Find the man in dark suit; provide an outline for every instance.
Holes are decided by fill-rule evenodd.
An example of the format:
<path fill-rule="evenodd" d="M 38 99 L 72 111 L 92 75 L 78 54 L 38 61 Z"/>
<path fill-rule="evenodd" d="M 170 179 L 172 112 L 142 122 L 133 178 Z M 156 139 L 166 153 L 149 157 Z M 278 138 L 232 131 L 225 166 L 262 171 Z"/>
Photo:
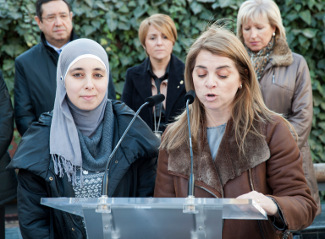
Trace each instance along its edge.
<path fill-rule="evenodd" d="M 38 120 L 39 116 L 44 112 L 53 110 L 56 88 L 56 73 L 57 63 L 60 52 L 64 49 L 65 45 L 78 38 L 73 31 L 73 27 L 72 20 L 73 14 L 69 5 L 66 0 L 38 0 L 36 4 L 36 14 L 35 19 L 41 31 L 41 42 L 16 58 L 15 63 L 15 78 L 14 99 L 15 105 L 14 109 L 17 128 L 20 134 L 23 135 L 31 123 Z M 109 85 L 109 98 L 115 98 L 115 92 L 112 80 L 110 76 Z"/>

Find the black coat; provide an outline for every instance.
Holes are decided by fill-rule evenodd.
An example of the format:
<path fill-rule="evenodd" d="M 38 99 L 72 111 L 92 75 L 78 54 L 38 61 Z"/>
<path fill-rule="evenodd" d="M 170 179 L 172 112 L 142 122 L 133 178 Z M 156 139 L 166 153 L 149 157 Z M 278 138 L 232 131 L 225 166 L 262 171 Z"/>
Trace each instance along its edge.
<path fill-rule="evenodd" d="M 16 58 L 15 63 L 15 75 L 14 98 L 15 108 L 14 106 L 15 115 L 15 119 L 18 131 L 22 136 L 26 131 L 31 123 L 37 121 L 40 115 L 44 112 L 52 111 L 56 92 L 56 79 L 57 63 L 59 56 L 57 52 L 51 47 L 47 45 L 43 32 L 41 35 L 41 42 Z M 115 100 L 115 91 L 113 81 L 110 75 L 108 97 Z M 76 35 L 72 33 L 70 41 L 77 39 Z"/>
<path fill-rule="evenodd" d="M 9 146 L 12 139 L 13 133 L 13 110 L 9 94 L 0 70 L 0 183 L 0 206 L 12 200 L 16 197 L 17 179 L 15 173 L 13 169 L 6 169 L 6 168 L 10 161 L 10 157 L 7 150 Z"/>
<path fill-rule="evenodd" d="M 121 100 L 126 103 L 129 107 L 135 111 L 144 103 L 146 98 L 152 96 L 152 90 L 151 77 L 147 70 L 147 65 L 151 63 L 148 57 L 144 62 L 139 65 L 132 67 L 127 70 L 125 83 Z M 170 123 L 174 121 L 174 117 L 180 114 L 184 110 L 185 106 L 185 102 L 184 97 L 186 93 L 185 87 L 184 76 L 184 63 L 172 54 L 171 56 L 169 73 L 167 90 L 167 94 L 165 114 L 165 124 Z M 145 106 L 140 114 L 141 118 L 145 121 L 152 130 L 154 130 L 153 112 L 151 107 Z"/>
<path fill-rule="evenodd" d="M 68 181 L 66 175 L 62 178 L 58 177 L 54 172 L 53 162 L 50 158 L 49 149 L 49 137 L 52 114 L 46 113 L 41 115 L 38 122 L 32 124 L 23 137 L 21 142 L 11 163 L 10 167 L 19 169 L 18 180 L 18 214 L 21 232 L 24 238 L 71 238 L 86 238 L 85 230 L 83 226 L 81 217 L 40 205 L 40 199 L 43 197 L 74 197 L 75 195 L 71 182 Z M 130 129 L 109 165 L 110 171 L 108 192 L 108 196 L 113 197 L 145 197 L 152 196 L 154 187 L 156 171 L 156 164 L 158 151 L 159 141 L 146 124 L 138 117 Z M 114 123 L 114 127 L 113 146 L 115 146 L 134 114 L 125 104 L 118 101 L 113 101 Z"/>

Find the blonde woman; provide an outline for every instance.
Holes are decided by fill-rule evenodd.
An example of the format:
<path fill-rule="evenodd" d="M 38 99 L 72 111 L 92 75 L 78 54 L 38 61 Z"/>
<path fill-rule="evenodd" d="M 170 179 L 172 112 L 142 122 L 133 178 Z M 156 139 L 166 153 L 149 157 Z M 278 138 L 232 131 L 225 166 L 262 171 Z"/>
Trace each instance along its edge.
<path fill-rule="evenodd" d="M 301 55 L 291 52 L 286 40 L 286 35 L 279 8 L 273 0 L 249 0 L 242 3 L 237 16 L 237 35 L 246 48 L 248 52 L 255 70 L 265 104 L 269 109 L 282 114 L 293 126 L 298 135 L 298 145 L 302 155 L 304 173 L 313 196 L 318 205 L 317 215 L 321 212 L 319 193 L 312 161 L 308 140 L 312 125 L 313 109 L 313 102 L 311 82 L 309 71 L 306 61 Z"/>

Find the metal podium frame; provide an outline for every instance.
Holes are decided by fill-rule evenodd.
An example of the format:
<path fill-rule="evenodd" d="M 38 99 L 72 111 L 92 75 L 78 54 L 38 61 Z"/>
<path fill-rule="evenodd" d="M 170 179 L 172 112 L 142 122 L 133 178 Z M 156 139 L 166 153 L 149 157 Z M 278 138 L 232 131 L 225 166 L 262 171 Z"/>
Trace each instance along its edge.
<path fill-rule="evenodd" d="M 41 204 L 56 209 L 84 217 L 87 234 L 89 239 L 149 239 L 153 238 L 158 239 L 168 238 L 187 239 L 195 239 L 222 238 L 222 233 L 223 219 L 262 220 L 267 220 L 266 212 L 256 203 L 249 199 L 231 199 L 197 198 L 192 197 L 184 198 L 110 198 L 103 196 L 99 198 L 41 198 Z"/>

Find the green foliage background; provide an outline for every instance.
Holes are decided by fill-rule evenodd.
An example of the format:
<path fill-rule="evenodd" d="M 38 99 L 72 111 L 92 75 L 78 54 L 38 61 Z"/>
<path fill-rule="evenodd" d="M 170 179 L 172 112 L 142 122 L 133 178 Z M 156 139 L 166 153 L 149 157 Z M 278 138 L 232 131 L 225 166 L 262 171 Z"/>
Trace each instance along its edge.
<path fill-rule="evenodd" d="M 170 15 L 175 22 L 178 30 L 179 37 L 174 49 L 174 53 L 185 61 L 186 52 L 193 41 L 206 26 L 218 19 L 227 18 L 233 20 L 232 26 L 235 30 L 237 12 L 240 5 L 243 1 L 235 0 L 132 0 L 128 1 L 120 0 L 75 0 L 71 2 L 74 14 L 74 29 L 79 36 L 94 39 L 104 46 L 109 55 L 111 72 L 113 76 L 118 98 L 122 91 L 126 69 L 143 61 L 146 56 L 137 37 L 137 32 L 140 22 L 145 18 L 154 13 L 164 13 Z M 310 138 L 310 143 L 314 162 L 325 162 L 325 53 L 325 0 L 276 0 L 281 11 L 289 45 L 293 51 L 303 55 L 307 60 L 311 74 L 314 98 L 314 113 L 313 126 Z M 14 84 L 14 58 L 39 42 L 39 29 L 34 20 L 35 10 L 34 4 L 36 0 L 0 0 L 0 67 L 3 72 L 8 87 L 12 95 Z"/>

